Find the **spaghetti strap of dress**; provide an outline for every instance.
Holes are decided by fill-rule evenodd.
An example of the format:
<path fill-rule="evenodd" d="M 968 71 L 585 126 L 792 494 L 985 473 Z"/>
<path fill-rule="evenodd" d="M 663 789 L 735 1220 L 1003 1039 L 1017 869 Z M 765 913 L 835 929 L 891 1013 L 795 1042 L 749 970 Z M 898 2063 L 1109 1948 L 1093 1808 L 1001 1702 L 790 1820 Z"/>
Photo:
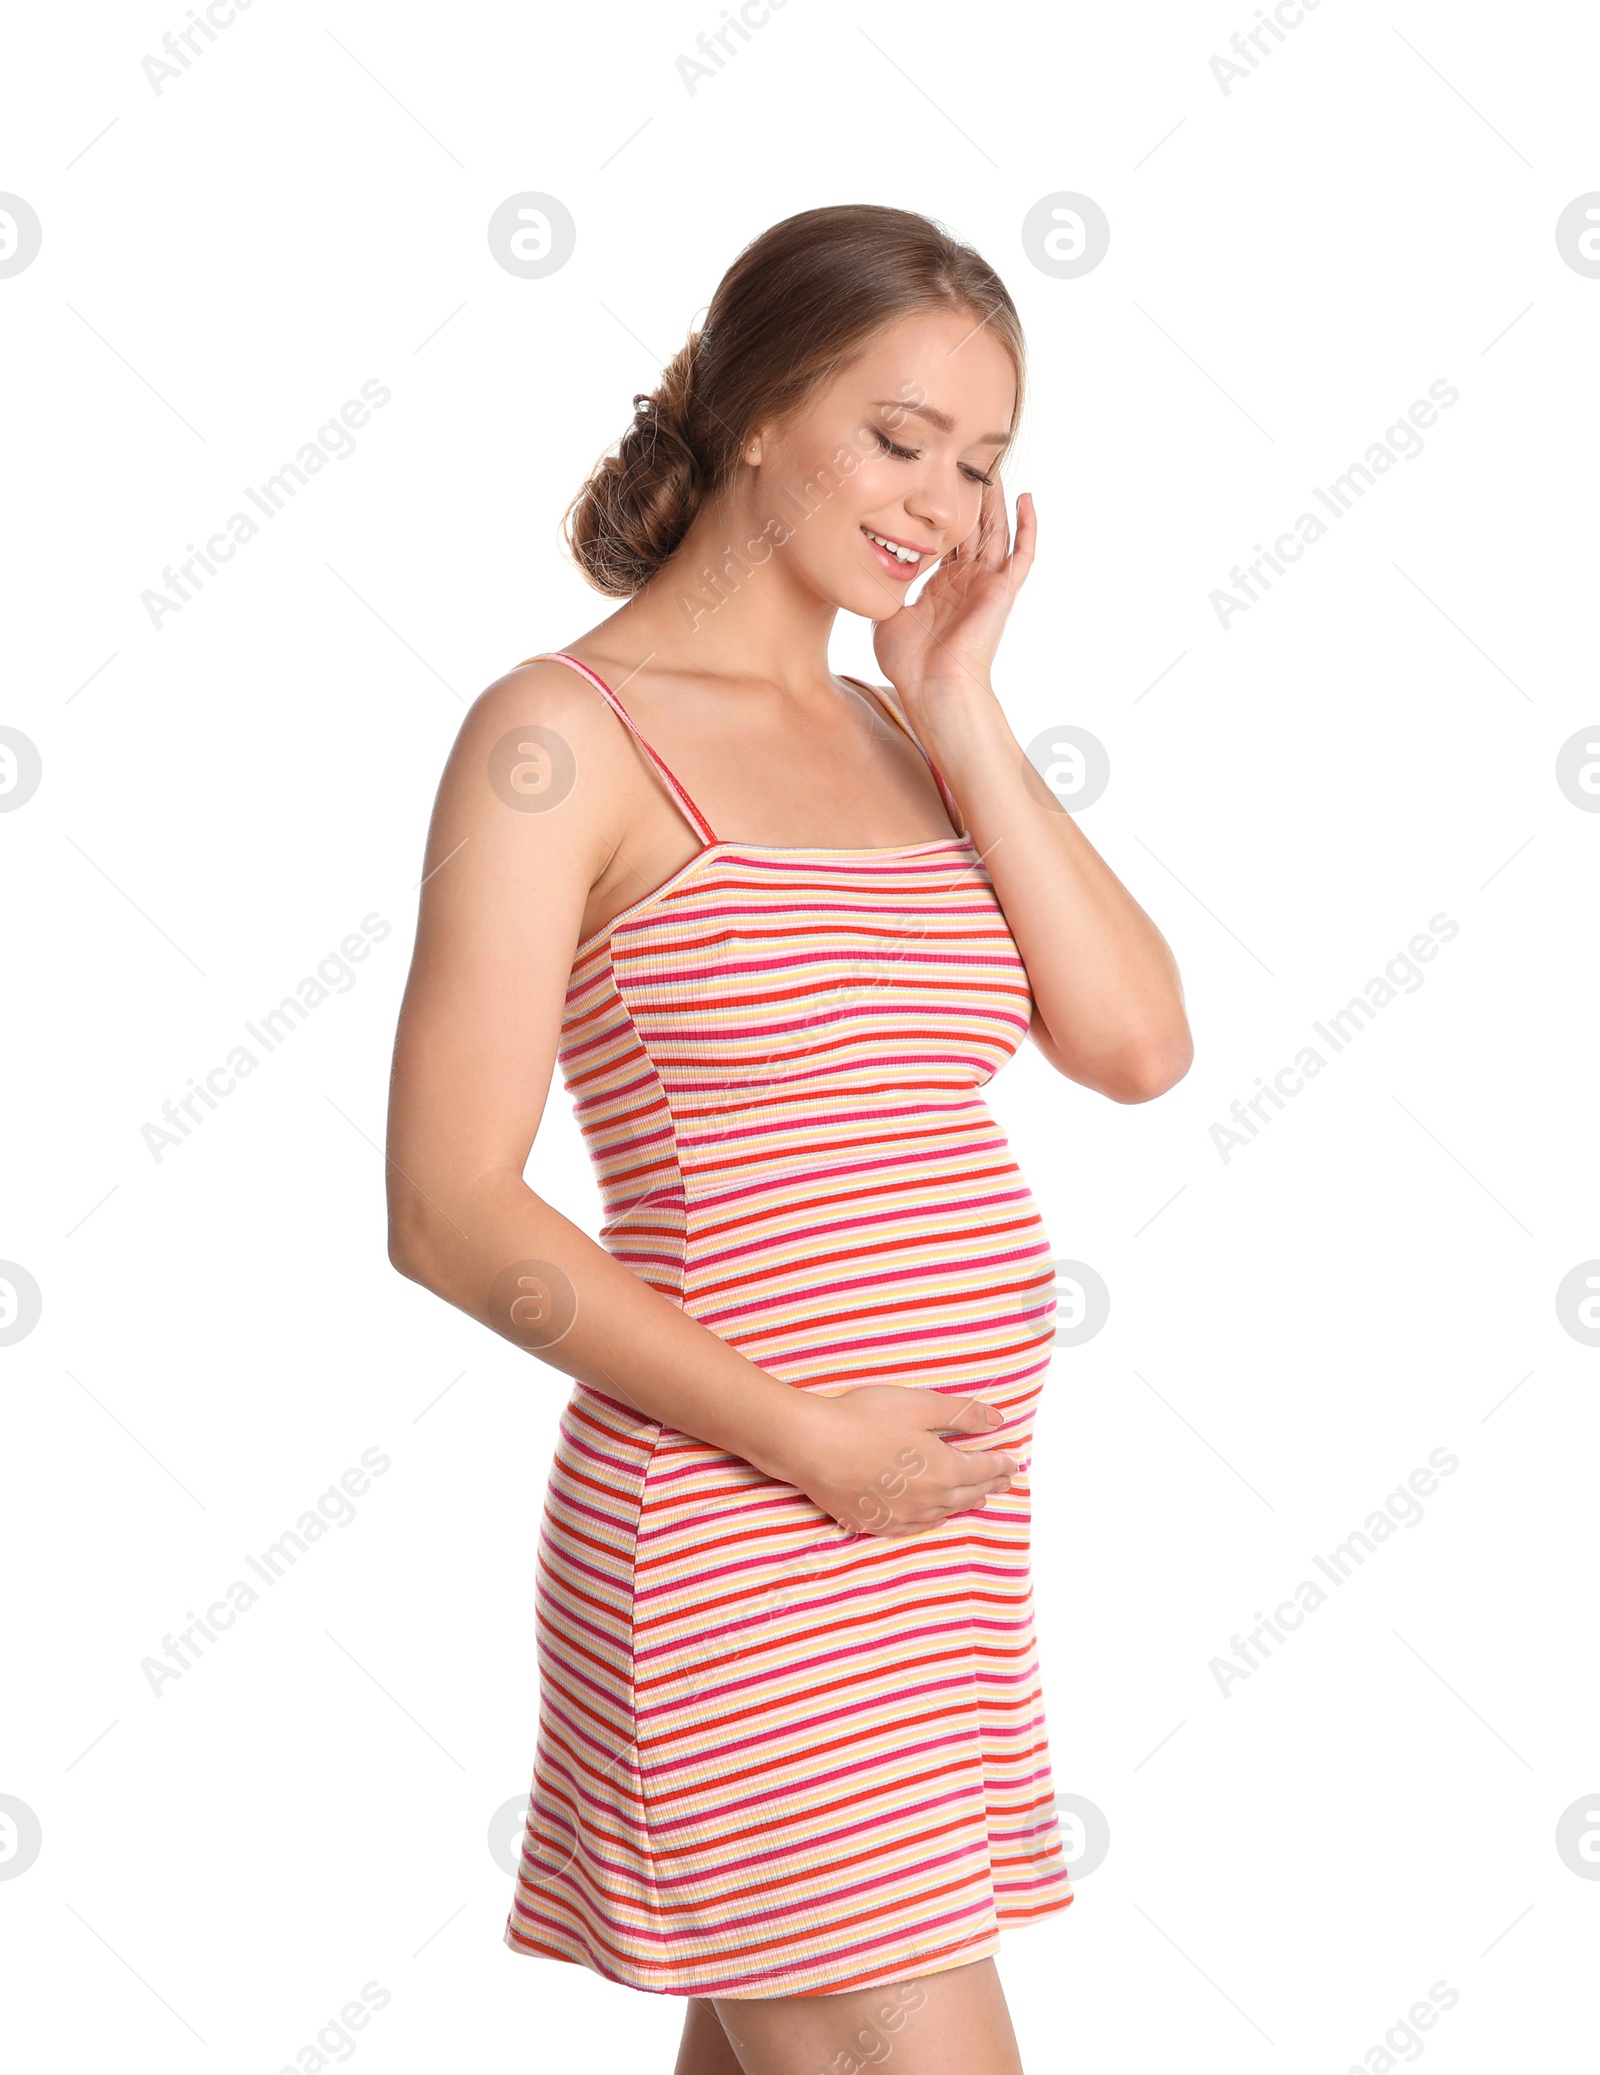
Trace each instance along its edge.
<path fill-rule="evenodd" d="M 923 755 L 958 836 L 966 836 L 967 829 L 958 803 L 923 745 L 904 717 L 892 703 L 863 681 L 849 676 L 844 676 L 844 681 L 869 694 L 877 706 L 888 712 L 897 725 L 907 734 Z"/>
<path fill-rule="evenodd" d="M 661 775 L 706 847 L 715 845 L 717 840 L 709 822 L 680 783 L 642 733 L 615 693 L 595 672 L 576 658 L 564 652 L 544 652 L 523 662 L 550 661 L 565 665 L 586 678 L 603 696 L 634 736 Z"/>

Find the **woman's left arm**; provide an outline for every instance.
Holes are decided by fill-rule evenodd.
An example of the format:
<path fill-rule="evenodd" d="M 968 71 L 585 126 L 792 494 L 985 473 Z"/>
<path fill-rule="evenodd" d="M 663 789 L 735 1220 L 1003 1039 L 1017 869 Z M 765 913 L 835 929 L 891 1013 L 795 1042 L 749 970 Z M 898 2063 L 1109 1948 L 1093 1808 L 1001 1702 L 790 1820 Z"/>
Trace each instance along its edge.
<path fill-rule="evenodd" d="M 1034 557 L 1035 522 L 1031 496 L 1018 498 L 1016 547 L 1008 549 L 1003 493 L 986 494 L 975 536 L 940 565 L 916 601 L 877 625 L 876 652 L 918 736 L 957 799 L 1024 962 L 1035 1003 L 1029 1033 L 1055 1070 L 1119 1102 L 1142 1102 L 1164 1093 L 1186 1073 L 1194 1053 L 1177 965 L 1163 936 L 1028 762 L 991 687 L 990 666 L 1009 608 Z"/>

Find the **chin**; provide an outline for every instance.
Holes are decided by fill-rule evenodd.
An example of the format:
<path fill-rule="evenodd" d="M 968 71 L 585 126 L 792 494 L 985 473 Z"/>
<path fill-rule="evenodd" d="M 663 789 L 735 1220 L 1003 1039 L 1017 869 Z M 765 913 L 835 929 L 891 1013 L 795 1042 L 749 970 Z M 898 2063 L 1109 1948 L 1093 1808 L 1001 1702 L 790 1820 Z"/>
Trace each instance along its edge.
<path fill-rule="evenodd" d="M 830 586 L 827 595 L 830 603 L 840 610 L 873 622 L 886 620 L 899 610 L 905 599 L 887 593 L 883 585 L 852 571 Z"/>

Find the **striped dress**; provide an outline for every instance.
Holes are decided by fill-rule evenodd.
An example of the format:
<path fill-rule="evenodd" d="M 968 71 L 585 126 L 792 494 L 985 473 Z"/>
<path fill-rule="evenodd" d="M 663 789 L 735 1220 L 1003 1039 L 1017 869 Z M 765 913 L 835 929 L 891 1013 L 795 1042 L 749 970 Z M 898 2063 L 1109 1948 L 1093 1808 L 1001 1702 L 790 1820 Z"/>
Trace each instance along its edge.
<path fill-rule="evenodd" d="M 847 1531 L 795 1488 L 582 1382 L 561 1417 L 542 1519 L 536 1597 L 540 1706 L 535 1774 L 505 1941 L 515 1952 L 578 1963 L 615 1982 L 666 1995 L 743 1998 L 840 1992 L 964 1965 L 996 1952 L 1001 1931 L 1062 1911 L 1074 1900 L 1053 1801 L 1031 1594 L 1029 1462 L 1034 1412 L 1051 1354 L 1055 1307 L 1051 1250 L 1033 1198 L 980 1091 L 1024 1042 L 1032 1004 L 1025 969 L 969 833 L 879 849 L 785 848 L 720 840 L 606 685 L 572 657 L 551 656 L 585 675 L 635 735 L 705 846 L 686 864 L 576 948 L 558 1056 L 603 1196 L 602 1245 L 661 1294 L 793 1388 L 831 1395 L 861 1384 L 903 1384 L 996 1404 L 1006 1423 L 952 1445 L 1012 1452 L 1023 1465 L 1010 1490 L 922 1532 L 894 1537 Z M 954 827 L 960 807 L 932 770 Z"/>

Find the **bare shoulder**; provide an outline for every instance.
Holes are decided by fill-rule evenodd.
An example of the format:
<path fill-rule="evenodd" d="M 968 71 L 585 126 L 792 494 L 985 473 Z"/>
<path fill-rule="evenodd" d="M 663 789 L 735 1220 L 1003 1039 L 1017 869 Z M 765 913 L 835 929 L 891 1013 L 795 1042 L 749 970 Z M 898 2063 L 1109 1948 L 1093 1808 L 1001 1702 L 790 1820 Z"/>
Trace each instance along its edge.
<path fill-rule="evenodd" d="M 591 844 L 616 833 L 612 826 L 624 814 L 637 782 L 637 768 L 622 724 L 593 685 L 576 671 L 555 662 L 531 659 L 509 670 L 479 693 L 464 717 L 447 763 L 439 798 L 459 812 L 509 806 L 534 822 L 561 809 L 560 820 Z"/>
<path fill-rule="evenodd" d="M 460 734 L 476 744 L 498 741 L 501 736 L 531 723 L 552 730 L 575 748 L 596 751 L 617 742 L 619 723 L 596 688 L 579 673 L 559 663 L 535 658 L 516 665 L 484 689 L 469 709 Z"/>

